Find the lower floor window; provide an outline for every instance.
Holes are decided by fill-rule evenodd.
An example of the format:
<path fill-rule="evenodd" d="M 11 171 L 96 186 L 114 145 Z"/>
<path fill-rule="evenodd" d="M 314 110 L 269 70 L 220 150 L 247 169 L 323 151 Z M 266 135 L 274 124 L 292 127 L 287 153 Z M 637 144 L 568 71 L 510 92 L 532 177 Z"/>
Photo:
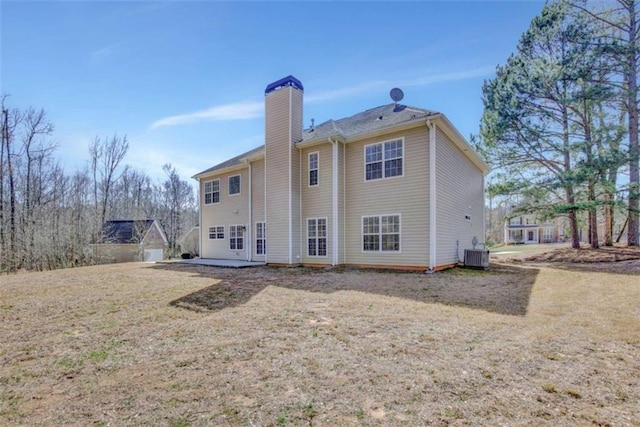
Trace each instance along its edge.
<path fill-rule="evenodd" d="M 266 255 L 266 226 L 265 222 L 256 222 L 256 255 Z"/>
<path fill-rule="evenodd" d="M 378 216 L 367 216 L 362 218 L 362 250 L 366 252 L 385 251 L 400 251 L 400 215 L 382 215 Z"/>
<path fill-rule="evenodd" d="M 245 227 L 242 225 L 231 225 L 229 228 L 229 250 L 244 250 L 244 231 Z"/>
<path fill-rule="evenodd" d="M 510 236 L 512 241 L 520 242 L 524 240 L 523 235 L 523 230 L 510 230 Z"/>
<path fill-rule="evenodd" d="M 210 227 L 209 228 L 209 239 L 224 239 L 224 226 L 212 226 Z"/>
<path fill-rule="evenodd" d="M 308 249 L 308 256 L 327 256 L 327 222 L 326 218 L 309 218 L 307 221 Z"/>

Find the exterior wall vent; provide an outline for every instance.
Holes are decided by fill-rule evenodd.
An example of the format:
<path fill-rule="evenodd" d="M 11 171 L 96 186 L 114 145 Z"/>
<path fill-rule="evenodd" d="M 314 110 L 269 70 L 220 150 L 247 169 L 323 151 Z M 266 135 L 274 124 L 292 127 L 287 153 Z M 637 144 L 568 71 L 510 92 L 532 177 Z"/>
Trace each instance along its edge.
<path fill-rule="evenodd" d="M 464 254 L 464 266 L 467 267 L 488 270 L 489 268 L 489 250 L 483 249 L 465 249 Z"/>

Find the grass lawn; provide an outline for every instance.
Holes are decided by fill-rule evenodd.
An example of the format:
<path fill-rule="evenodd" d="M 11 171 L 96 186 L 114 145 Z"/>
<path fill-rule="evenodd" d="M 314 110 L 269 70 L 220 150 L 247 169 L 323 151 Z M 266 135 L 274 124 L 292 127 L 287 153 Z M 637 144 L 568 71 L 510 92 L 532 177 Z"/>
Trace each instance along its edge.
<path fill-rule="evenodd" d="M 231 426 L 450 425 L 640 425 L 640 260 L 601 264 L 596 270 L 570 264 L 555 265 L 520 262 L 497 266 L 489 271 L 453 270 L 432 275 L 348 270 L 275 269 L 266 267 L 238 270 L 175 264 L 120 264 L 0 277 L 0 425 L 222 425 Z"/>

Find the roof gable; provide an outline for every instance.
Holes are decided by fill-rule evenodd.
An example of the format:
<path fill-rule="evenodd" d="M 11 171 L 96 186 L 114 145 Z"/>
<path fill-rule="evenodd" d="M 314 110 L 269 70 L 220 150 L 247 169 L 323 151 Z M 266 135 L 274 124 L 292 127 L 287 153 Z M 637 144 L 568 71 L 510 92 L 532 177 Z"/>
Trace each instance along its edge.
<path fill-rule="evenodd" d="M 103 234 L 102 243 L 131 244 L 140 243 L 155 221 L 151 219 L 145 220 L 122 220 L 106 221 L 103 226 Z"/>
<path fill-rule="evenodd" d="M 367 110 L 354 115 L 336 120 L 331 119 L 320 124 L 303 130 L 302 140 L 296 143 L 303 143 L 316 140 L 324 140 L 333 136 L 338 136 L 346 139 L 397 126 L 418 119 L 440 114 L 434 111 L 392 103 Z M 244 159 L 257 154 L 264 149 L 264 145 L 262 145 L 203 171 L 194 176 L 195 178 L 221 170 L 241 165 Z"/>

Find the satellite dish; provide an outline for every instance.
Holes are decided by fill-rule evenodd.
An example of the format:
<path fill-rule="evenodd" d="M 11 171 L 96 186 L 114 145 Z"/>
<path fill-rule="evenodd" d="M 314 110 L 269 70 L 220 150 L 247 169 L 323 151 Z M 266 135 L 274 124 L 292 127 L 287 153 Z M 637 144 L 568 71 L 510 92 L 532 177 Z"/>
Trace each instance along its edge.
<path fill-rule="evenodd" d="M 404 98 L 404 94 L 402 90 L 398 88 L 393 88 L 392 90 L 391 88 L 390 95 L 391 99 L 396 103 L 400 101 Z"/>

